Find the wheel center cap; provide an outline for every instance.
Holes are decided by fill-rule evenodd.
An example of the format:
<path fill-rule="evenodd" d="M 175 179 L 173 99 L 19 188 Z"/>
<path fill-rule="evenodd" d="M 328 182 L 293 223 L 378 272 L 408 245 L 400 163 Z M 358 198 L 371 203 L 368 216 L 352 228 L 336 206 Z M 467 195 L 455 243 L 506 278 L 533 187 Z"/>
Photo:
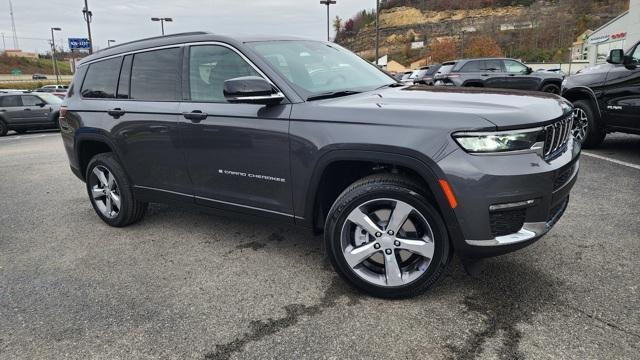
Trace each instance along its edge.
<path fill-rule="evenodd" d="M 394 244 L 394 240 L 392 237 L 388 236 L 384 236 L 380 238 L 380 244 L 381 244 L 383 248 L 393 248 Z"/>

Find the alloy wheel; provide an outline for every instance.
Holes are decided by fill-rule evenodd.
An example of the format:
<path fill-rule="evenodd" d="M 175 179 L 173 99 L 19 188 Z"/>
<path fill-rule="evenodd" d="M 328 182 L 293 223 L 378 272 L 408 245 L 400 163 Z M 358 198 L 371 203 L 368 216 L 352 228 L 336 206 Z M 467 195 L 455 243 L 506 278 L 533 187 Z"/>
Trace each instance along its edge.
<path fill-rule="evenodd" d="M 587 135 L 589 123 L 587 114 L 583 109 L 579 108 L 575 108 L 573 116 L 574 117 L 573 128 L 573 134 L 576 139 L 583 142 Z"/>
<path fill-rule="evenodd" d="M 385 198 L 368 201 L 352 210 L 342 227 L 341 234 L 341 244 L 344 258 L 351 269 L 362 279 L 376 285 L 387 287 L 406 285 L 417 279 L 427 271 L 434 255 L 434 235 L 428 222 L 422 214 L 415 208 L 407 203 L 398 200 Z"/>
<path fill-rule="evenodd" d="M 121 209 L 121 196 L 117 181 L 111 172 L 105 167 L 101 165 L 97 165 L 93 170 L 89 179 L 92 199 L 96 206 L 103 216 L 111 219 L 117 217 Z"/>

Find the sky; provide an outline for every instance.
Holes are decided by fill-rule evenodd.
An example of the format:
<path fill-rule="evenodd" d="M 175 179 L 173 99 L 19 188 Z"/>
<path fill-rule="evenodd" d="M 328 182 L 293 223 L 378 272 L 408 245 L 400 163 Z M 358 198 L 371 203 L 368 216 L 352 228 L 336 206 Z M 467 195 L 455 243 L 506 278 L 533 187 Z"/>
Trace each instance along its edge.
<path fill-rule="evenodd" d="M 228 35 L 248 35 L 255 34 L 292 35 L 321 40 L 326 39 L 326 6 L 320 4 L 320 0 L 88 0 L 89 8 L 93 13 L 92 30 L 94 49 L 107 47 L 107 40 L 115 40 L 120 43 L 161 34 L 160 22 L 151 22 L 150 17 L 172 17 L 174 22 L 165 24 L 166 34 L 191 31 L 205 31 Z M 87 37 L 87 30 L 82 14 L 85 0 L 12 0 L 19 46 L 24 51 L 34 51 L 43 53 L 49 50 L 50 27 L 59 27 L 63 30 L 55 33 L 56 45 L 62 43 L 67 50 L 67 38 Z M 337 0 L 337 4 L 331 6 L 331 19 L 338 15 L 345 20 L 363 8 L 375 8 L 375 0 Z M 9 0 L 0 0 L 0 32 L 4 33 L 6 48 L 14 49 L 9 11 Z"/>

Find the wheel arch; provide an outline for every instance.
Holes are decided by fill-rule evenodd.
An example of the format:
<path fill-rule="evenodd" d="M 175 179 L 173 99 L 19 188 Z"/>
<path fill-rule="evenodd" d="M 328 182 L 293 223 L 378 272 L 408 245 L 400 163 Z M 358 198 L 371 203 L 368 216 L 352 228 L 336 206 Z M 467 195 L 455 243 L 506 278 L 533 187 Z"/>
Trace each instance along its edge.
<path fill-rule="evenodd" d="M 90 160 L 96 155 L 101 153 L 112 152 L 120 162 L 120 157 L 118 153 L 117 148 L 110 138 L 104 134 L 94 132 L 92 133 L 82 132 L 80 133 L 76 133 L 74 146 L 78 163 L 80 175 L 82 176 L 82 180 L 86 180 L 86 170 Z"/>
<path fill-rule="evenodd" d="M 323 154 L 316 163 L 315 167 L 306 190 L 306 203 L 304 209 L 305 220 L 316 230 L 323 228 L 326 215 L 322 210 L 323 201 L 333 203 L 337 197 L 348 185 L 362 177 L 380 172 L 386 172 L 406 174 L 426 186 L 424 195 L 432 199 L 436 207 L 442 216 L 452 241 L 463 237 L 460 227 L 453 211 L 450 206 L 448 201 L 439 184 L 439 180 L 447 178 L 434 161 L 414 153 L 415 151 L 407 149 L 399 149 L 385 146 L 374 150 L 358 148 L 331 150 Z M 325 186 L 329 186 L 325 180 L 332 174 L 336 166 L 340 169 L 340 164 L 347 164 L 351 170 L 362 164 L 374 165 L 373 171 L 360 173 L 362 176 L 351 178 L 347 176 L 349 183 L 344 186 L 339 186 L 340 191 L 336 193 L 330 193 L 329 199 L 323 198 L 323 190 Z"/>
<path fill-rule="evenodd" d="M 562 96 L 566 99 L 573 103 L 574 102 L 580 100 L 586 100 L 590 102 L 594 105 L 594 109 L 599 119 L 602 119 L 602 114 L 599 103 L 595 94 L 590 88 L 584 87 L 577 87 L 575 88 L 568 89 L 562 92 Z"/>

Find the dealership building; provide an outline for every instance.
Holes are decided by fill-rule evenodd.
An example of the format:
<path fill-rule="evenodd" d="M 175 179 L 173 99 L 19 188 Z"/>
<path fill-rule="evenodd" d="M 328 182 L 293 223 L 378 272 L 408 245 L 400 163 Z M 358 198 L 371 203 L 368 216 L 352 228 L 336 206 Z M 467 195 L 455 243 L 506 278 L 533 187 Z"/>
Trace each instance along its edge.
<path fill-rule="evenodd" d="M 629 10 L 620 15 L 594 31 L 588 38 L 588 60 L 591 65 L 605 63 L 611 49 L 623 49 L 627 50 L 640 41 L 640 0 L 630 0 Z"/>

